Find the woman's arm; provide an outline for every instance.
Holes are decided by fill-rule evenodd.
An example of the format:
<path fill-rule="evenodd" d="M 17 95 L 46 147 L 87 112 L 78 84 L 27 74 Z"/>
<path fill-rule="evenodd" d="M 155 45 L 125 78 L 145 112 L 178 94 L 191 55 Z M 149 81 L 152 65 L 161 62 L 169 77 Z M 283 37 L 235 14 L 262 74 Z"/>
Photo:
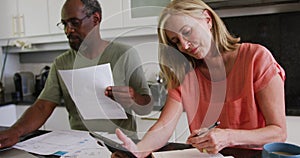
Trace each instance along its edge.
<path fill-rule="evenodd" d="M 287 136 L 286 125 L 285 109 L 284 90 L 284 83 L 279 75 L 276 75 L 269 83 L 267 86 L 256 94 L 256 100 L 262 112 L 266 122 L 266 127 L 254 130 L 244 131 L 233 131 L 234 136 L 235 134 L 235 139 L 232 139 L 232 145 L 256 145 L 261 147 L 263 145 L 270 142 L 281 142 L 285 141 Z M 247 137 L 244 136 L 247 135 Z"/>
<path fill-rule="evenodd" d="M 151 152 L 158 149 L 162 147 L 167 143 L 173 132 L 181 115 L 183 111 L 183 108 L 181 103 L 174 100 L 169 97 L 168 97 L 165 104 L 162 112 L 158 120 L 149 130 L 138 144 L 136 145 L 129 139 L 125 137 L 120 132 L 118 129 L 116 133 L 120 140 L 124 142 L 124 147 L 128 149 L 134 153 L 137 157 L 144 157 L 148 156 Z"/>
<path fill-rule="evenodd" d="M 247 147 L 261 147 L 265 144 L 271 142 L 285 141 L 286 137 L 286 123 L 285 112 L 284 89 L 284 83 L 279 75 L 276 75 L 268 84 L 265 88 L 255 94 L 256 100 L 258 105 L 262 112 L 266 122 L 266 126 L 262 128 L 251 130 L 221 129 L 217 128 L 213 130 L 203 137 L 189 138 L 188 142 L 192 144 L 200 150 L 202 151 L 204 149 L 210 153 L 217 153 L 222 149 L 228 146 L 234 146 L 239 145 Z"/>

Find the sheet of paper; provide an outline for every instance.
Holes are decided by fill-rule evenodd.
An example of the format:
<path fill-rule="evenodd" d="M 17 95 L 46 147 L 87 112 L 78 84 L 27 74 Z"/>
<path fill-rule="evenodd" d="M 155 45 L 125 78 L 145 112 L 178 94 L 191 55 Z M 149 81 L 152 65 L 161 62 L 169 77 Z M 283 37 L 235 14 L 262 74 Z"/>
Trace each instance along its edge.
<path fill-rule="evenodd" d="M 126 119 L 127 117 L 125 111 L 121 105 L 109 98 L 104 95 L 105 88 L 108 86 L 113 86 L 114 84 L 110 64 L 105 64 L 101 65 L 84 68 L 71 70 L 58 70 L 71 96 L 79 111 L 83 118 L 87 120 L 92 119 Z"/>
<path fill-rule="evenodd" d="M 216 154 L 201 153 L 198 149 L 194 148 L 191 149 L 179 150 L 166 151 L 160 152 L 153 152 L 152 154 L 154 158 L 187 158 L 219 158 L 223 158 L 225 157 L 221 154 L 220 153 Z"/>
<path fill-rule="evenodd" d="M 81 131 L 72 130 L 68 131 L 53 131 L 42 135 L 16 144 L 12 147 L 14 148 L 41 155 L 47 155 L 68 156 L 72 155 L 78 156 L 75 158 L 79 158 L 78 155 L 80 155 L 84 158 L 89 158 L 88 154 L 89 155 L 95 155 L 99 157 L 101 155 L 107 155 L 109 158 L 111 153 L 105 148 L 98 145 L 95 139 L 91 137 L 87 131 Z"/>

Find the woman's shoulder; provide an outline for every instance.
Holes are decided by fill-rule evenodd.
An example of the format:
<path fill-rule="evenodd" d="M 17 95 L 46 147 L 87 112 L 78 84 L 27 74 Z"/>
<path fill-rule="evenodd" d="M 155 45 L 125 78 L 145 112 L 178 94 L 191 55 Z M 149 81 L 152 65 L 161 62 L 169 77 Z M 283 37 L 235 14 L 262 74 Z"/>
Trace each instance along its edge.
<path fill-rule="evenodd" d="M 256 43 L 242 43 L 240 46 L 240 50 L 244 50 L 249 51 L 249 50 L 258 51 L 266 51 L 267 49 L 266 47 L 260 44 Z"/>
<path fill-rule="evenodd" d="M 251 57 L 250 58 L 262 59 L 267 57 L 271 57 L 272 59 L 272 55 L 270 51 L 264 46 L 260 44 L 254 43 L 242 43 L 239 49 L 240 54 L 241 54 L 247 57 L 247 58 Z"/>

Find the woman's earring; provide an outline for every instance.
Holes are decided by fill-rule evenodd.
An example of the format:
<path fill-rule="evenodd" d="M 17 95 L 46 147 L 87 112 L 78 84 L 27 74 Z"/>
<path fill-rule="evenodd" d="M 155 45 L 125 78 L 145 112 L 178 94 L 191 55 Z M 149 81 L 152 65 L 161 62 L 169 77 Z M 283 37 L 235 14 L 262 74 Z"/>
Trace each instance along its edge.
<path fill-rule="evenodd" d="M 188 50 L 191 46 L 192 45 L 191 42 L 188 42 L 187 45 L 188 46 L 187 48 Z"/>

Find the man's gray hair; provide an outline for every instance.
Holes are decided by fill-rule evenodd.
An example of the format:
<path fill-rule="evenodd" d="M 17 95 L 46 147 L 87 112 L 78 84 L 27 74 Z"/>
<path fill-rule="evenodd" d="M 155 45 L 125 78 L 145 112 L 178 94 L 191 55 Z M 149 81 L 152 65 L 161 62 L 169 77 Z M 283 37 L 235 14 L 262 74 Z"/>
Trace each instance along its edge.
<path fill-rule="evenodd" d="M 90 16 L 96 12 L 97 12 L 101 15 L 102 15 L 102 11 L 101 6 L 98 0 L 81 0 L 84 5 L 84 11 L 85 11 L 87 16 Z"/>

